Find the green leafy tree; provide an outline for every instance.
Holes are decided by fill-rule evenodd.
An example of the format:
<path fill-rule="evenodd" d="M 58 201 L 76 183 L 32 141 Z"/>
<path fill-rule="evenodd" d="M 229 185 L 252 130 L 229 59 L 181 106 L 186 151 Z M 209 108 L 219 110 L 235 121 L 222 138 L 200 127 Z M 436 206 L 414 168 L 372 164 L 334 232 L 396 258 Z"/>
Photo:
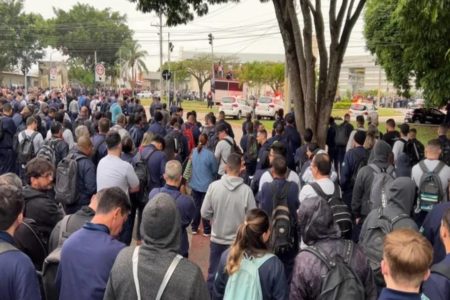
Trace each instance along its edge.
<path fill-rule="evenodd" d="M 83 4 L 76 4 L 68 12 L 61 9 L 54 9 L 55 17 L 49 21 L 50 33 L 48 39 L 48 43 L 53 47 L 62 51 L 65 55 L 69 55 L 70 59 L 81 59 L 85 68 L 93 71 L 95 60 L 94 53 L 97 52 L 97 61 L 105 63 L 107 74 L 108 76 L 113 71 L 118 59 L 117 52 L 124 42 L 132 39 L 132 32 L 126 24 L 126 16 L 108 9 L 98 10 L 89 5 Z"/>
<path fill-rule="evenodd" d="M 258 62 L 254 61 L 256 62 L 247 63 L 242 66 L 239 75 L 239 80 L 246 83 L 250 87 L 256 87 L 258 96 L 260 90 L 263 85 L 268 85 L 275 92 L 280 90 L 284 82 L 284 64 L 280 63 L 264 62 Z"/>
<path fill-rule="evenodd" d="M 275 9 L 275 13 L 284 45 L 290 83 L 290 97 L 293 102 L 298 127 L 302 135 L 308 126 L 313 130 L 316 139 L 321 145 L 325 144 L 328 124 L 322 120 L 328 120 L 336 94 L 340 70 L 352 30 L 364 7 L 366 0 L 328 0 L 329 6 L 329 24 L 325 25 L 321 0 L 272 0 Z M 155 11 L 166 16 L 168 25 L 184 24 L 192 20 L 195 14 L 200 16 L 208 13 L 209 5 L 230 2 L 240 2 L 236 0 L 175 0 L 171 1 L 149 0 L 129 0 L 137 3 L 137 8 L 144 12 Z M 313 49 L 314 35 L 317 42 L 318 54 L 319 58 L 314 56 Z M 325 42 L 325 35 L 326 27 L 328 27 L 329 45 Z M 316 65 L 318 58 L 318 82 L 316 86 Z M 268 0 L 261 0 L 261 2 L 268 2 Z"/>
<path fill-rule="evenodd" d="M 178 63 L 178 67 L 186 74 L 188 74 L 196 79 L 199 89 L 199 96 L 202 101 L 203 99 L 203 92 L 205 84 L 211 79 L 212 62 L 211 57 L 206 55 L 202 55 L 191 59 L 184 60 Z"/>
<path fill-rule="evenodd" d="M 445 103 L 450 94 L 450 62 L 446 57 L 450 48 L 450 2 L 442 0 L 419 0 L 415 1 L 395 0 L 378 1 L 374 0 L 369 0 L 365 14 L 365 27 L 364 31 L 368 49 L 377 56 L 377 60 L 385 70 L 388 78 L 403 95 L 410 96 L 411 82 L 415 82 L 416 88 L 423 89 L 423 93 L 428 105 L 441 106 Z"/>
<path fill-rule="evenodd" d="M 94 73 L 91 69 L 87 69 L 84 65 L 81 59 L 74 59 L 69 61 L 68 76 L 71 83 L 77 83 L 84 87 L 91 88 L 94 86 Z"/>
<path fill-rule="evenodd" d="M 138 77 L 138 75 L 144 72 L 148 73 L 148 70 L 144 60 L 148 55 L 147 51 L 141 49 L 141 47 L 137 41 L 133 40 L 129 40 L 119 49 L 121 60 L 122 58 L 121 66 L 122 72 L 123 70 L 122 76 L 129 78 L 132 89 L 133 96 L 134 94 L 134 90 L 136 85 L 136 81 Z"/>
<path fill-rule="evenodd" d="M 164 63 L 162 69 L 164 70 L 166 69 L 171 71 L 172 75 L 171 83 L 173 84 L 173 89 L 176 90 L 179 85 L 180 82 L 184 82 L 189 81 L 191 75 L 189 73 L 185 65 L 183 62 L 177 61 L 173 62 L 170 62 L 170 67 L 168 62 Z"/>

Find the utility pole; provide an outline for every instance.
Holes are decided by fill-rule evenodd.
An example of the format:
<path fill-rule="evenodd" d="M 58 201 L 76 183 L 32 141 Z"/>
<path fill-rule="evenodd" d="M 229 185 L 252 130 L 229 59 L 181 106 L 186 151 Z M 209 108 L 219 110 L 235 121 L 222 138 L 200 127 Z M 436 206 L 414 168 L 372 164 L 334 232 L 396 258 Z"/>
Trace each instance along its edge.
<path fill-rule="evenodd" d="M 162 97 L 163 83 L 162 75 L 163 55 L 163 33 L 162 16 L 162 12 L 160 12 L 159 17 L 160 21 L 159 26 L 160 47 L 160 87 L 160 97 Z"/>
<path fill-rule="evenodd" d="M 213 41 L 214 38 L 211 32 L 208 35 L 209 43 L 211 46 L 211 56 L 212 64 L 211 83 L 211 89 L 213 101 L 214 104 L 215 102 L 215 77 L 214 60 Z"/>
<path fill-rule="evenodd" d="M 170 32 L 168 32 L 168 69 L 169 73 L 171 72 L 170 59 L 171 53 L 173 50 L 174 46 L 172 42 L 170 40 Z M 168 85 L 167 91 L 169 106 L 170 106 L 172 101 L 171 100 L 170 94 L 171 90 L 171 79 L 170 77 L 167 81 L 167 87 Z"/>

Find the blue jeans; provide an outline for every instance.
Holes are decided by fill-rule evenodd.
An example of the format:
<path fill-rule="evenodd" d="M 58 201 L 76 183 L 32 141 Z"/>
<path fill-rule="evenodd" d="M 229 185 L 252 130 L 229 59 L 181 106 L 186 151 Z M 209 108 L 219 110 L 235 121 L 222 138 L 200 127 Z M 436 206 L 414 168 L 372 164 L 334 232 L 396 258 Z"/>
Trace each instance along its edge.
<path fill-rule="evenodd" d="M 210 253 L 209 264 L 207 282 L 208 288 L 210 293 L 213 299 L 214 286 L 214 282 L 217 270 L 220 260 L 222 253 L 226 251 L 229 247 L 231 245 L 226 245 L 218 244 L 214 242 L 210 241 Z"/>
<path fill-rule="evenodd" d="M 193 190 L 192 191 L 192 196 L 196 206 L 196 209 L 195 216 L 192 223 L 192 231 L 198 231 L 199 226 L 200 224 L 200 220 L 203 224 L 203 231 L 206 235 L 211 233 L 211 228 L 210 221 L 205 219 L 201 218 L 201 214 L 200 212 L 204 198 L 206 194 L 205 192 L 200 192 Z"/>

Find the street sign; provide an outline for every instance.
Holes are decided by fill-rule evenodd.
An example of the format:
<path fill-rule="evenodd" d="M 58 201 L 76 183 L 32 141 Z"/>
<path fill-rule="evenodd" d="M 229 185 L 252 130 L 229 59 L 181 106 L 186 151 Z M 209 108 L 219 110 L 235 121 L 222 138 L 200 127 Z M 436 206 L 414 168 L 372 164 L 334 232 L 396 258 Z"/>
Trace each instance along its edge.
<path fill-rule="evenodd" d="M 168 70 L 163 70 L 162 74 L 162 78 L 165 80 L 170 80 L 171 78 L 171 72 Z"/>
<path fill-rule="evenodd" d="M 55 67 L 51 67 L 49 73 L 50 71 L 50 80 L 52 81 L 57 80 L 57 68 Z"/>
<path fill-rule="evenodd" d="M 97 64 L 95 67 L 95 81 L 98 82 L 104 82 L 105 80 L 105 68 L 103 64 Z"/>

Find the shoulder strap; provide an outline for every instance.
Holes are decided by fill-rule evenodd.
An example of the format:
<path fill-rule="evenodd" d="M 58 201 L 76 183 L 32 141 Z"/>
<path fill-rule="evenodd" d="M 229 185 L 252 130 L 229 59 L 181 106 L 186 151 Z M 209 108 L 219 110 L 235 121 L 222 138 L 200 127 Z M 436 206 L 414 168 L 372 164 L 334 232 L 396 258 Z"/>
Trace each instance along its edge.
<path fill-rule="evenodd" d="M 149 154 L 145 157 L 141 157 L 142 160 L 146 162 L 148 162 L 148 161 L 152 155 L 156 152 L 158 151 L 155 149 L 153 149 L 153 150 L 149 152 Z"/>
<path fill-rule="evenodd" d="M 34 131 L 31 136 L 30 138 L 32 142 L 33 141 L 35 137 L 36 137 L 39 132 L 35 131 Z"/>
<path fill-rule="evenodd" d="M 138 259 L 140 246 L 138 246 L 134 249 L 132 259 L 132 269 L 134 282 L 136 291 L 137 297 L 138 300 L 141 300 L 140 286 L 138 276 Z"/>
<path fill-rule="evenodd" d="M 234 146 L 234 143 L 230 142 L 229 140 L 225 138 L 224 140 L 228 143 L 231 147 Z"/>
<path fill-rule="evenodd" d="M 320 197 L 328 201 L 329 199 L 332 195 L 328 195 L 325 193 L 317 182 L 313 182 L 309 184 L 318 195 Z"/>
<path fill-rule="evenodd" d="M 319 249 L 319 247 L 314 246 L 310 246 L 300 251 L 304 251 L 309 252 L 316 256 L 319 260 L 320 259 L 327 267 L 329 271 L 334 265 L 334 262 L 330 261 L 326 255 Z"/>
<path fill-rule="evenodd" d="M 63 233 L 67 231 L 68 224 L 70 219 L 72 215 L 66 215 L 61 221 L 59 236 L 58 242 L 58 246 L 62 246 L 62 241 Z"/>
<path fill-rule="evenodd" d="M 423 160 L 419 162 L 419 165 L 420 169 L 424 172 L 422 173 L 427 173 L 429 171 L 424 161 Z"/>
<path fill-rule="evenodd" d="M 162 282 L 159 288 L 156 298 L 156 300 L 160 300 L 165 289 L 179 262 L 181 261 L 183 257 L 181 255 L 177 254 L 174 258 L 168 269 L 165 274 Z"/>
<path fill-rule="evenodd" d="M 44 245 L 40 237 L 39 236 L 31 226 L 25 222 L 22 222 L 22 223 L 33 235 L 38 242 L 42 249 L 43 253 L 47 253 L 47 249 Z"/>
<path fill-rule="evenodd" d="M 371 163 L 371 164 L 368 165 L 376 172 L 374 173 L 380 173 L 383 171 L 376 165 Z"/>
<path fill-rule="evenodd" d="M 257 266 L 258 269 L 268 260 L 273 257 L 275 256 L 271 253 L 267 253 L 263 256 L 258 258 L 255 258 L 255 262 Z"/>
<path fill-rule="evenodd" d="M 450 280 L 450 268 L 443 263 L 439 263 L 437 264 L 436 264 L 431 267 L 431 271 L 432 273 L 436 273 L 445 277 L 449 280 Z"/>
<path fill-rule="evenodd" d="M 9 243 L 7 242 L 0 242 L 0 254 L 5 253 L 3 252 L 14 251 L 19 251 L 18 249 Z"/>
<path fill-rule="evenodd" d="M 344 254 L 344 261 L 346 265 L 349 265 L 351 259 L 353 254 L 354 246 L 352 241 L 350 240 L 344 240 L 346 247 L 345 246 L 346 252 Z"/>
<path fill-rule="evenodd" d="M 440 161 L 439 160 L 438 164 L 433 171 L 433 174 L 434 172 L 437 176 L 443 168 L 444 168 L 445 164 L 444 162 Z"/>

